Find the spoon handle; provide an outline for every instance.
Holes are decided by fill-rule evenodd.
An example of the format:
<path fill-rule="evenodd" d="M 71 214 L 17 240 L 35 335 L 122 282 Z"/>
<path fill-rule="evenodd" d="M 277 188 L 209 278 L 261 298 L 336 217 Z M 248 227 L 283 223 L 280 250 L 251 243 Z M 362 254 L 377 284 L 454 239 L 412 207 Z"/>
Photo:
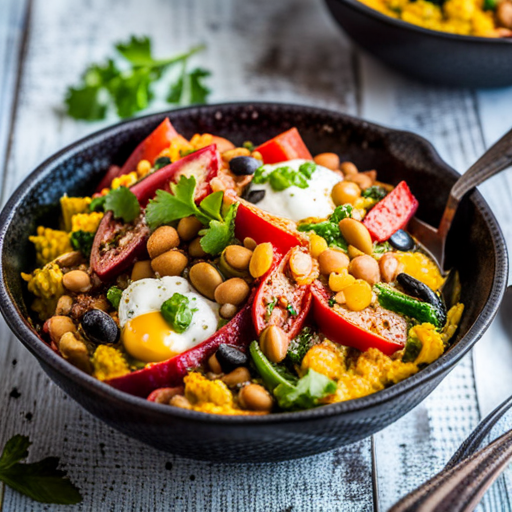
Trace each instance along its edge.
<path fill-rule="evenodd" d="M 477 505 L 488 488 L 508 465 L 512 458 L 512 429 L 480 451 L 462 461 L 451 469 L 443 471 L 405 497 L 392 507 L 389 512 L 429 512 L 434 510 L 438 512 L 472 512 Z"/>
<path fill-rule="evenodd" d="M 459 178 L 450 191 L 450 196 L 441 221 L 438 231 L 440 235 L 447 235 L 458 205 L 463 196 L 472 189 L 503 170 L 512 165 L 512 129 L 490 148 Z"/>

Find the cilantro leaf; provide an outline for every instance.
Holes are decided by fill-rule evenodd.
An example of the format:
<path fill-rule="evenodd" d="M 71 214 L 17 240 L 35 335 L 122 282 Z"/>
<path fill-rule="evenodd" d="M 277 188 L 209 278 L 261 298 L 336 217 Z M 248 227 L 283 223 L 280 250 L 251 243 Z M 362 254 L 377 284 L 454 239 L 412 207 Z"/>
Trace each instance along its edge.
<path fill-rule="evenodd" d="M 295 386 L 284 383 L 278 385 L 273 392 L 278 402 L 279 406 L 285 409 L 307 409 L 318 405 L 318 401 L 326 396 L 335 392 L 337 388 L 336 382 L 321 374 L 311 369 L 309 369 L 305 376 L 298 380 Z"/>
<path fill-rule="evenodd" d="M 91 203 L 89 205 L 89 210 L 92 212 L 103 212 L 104 210 L 104 206 L 106 198 L 106 196 L 99 196 L 101 197 L 96 197 L 92 199 Z"/>
<path fill-rule="evenodd" d="M 200 203 L 200 207 L 205 213 L 209 215 L 214 219 L 222 221 L 221 210 L 223 198 L 223 191 L 219 191 L 209 195 Z"/>
<path fill-rule="evenodd" d="M 123 186 L 112 190 L 107 194 L 104 205 L 106 211 L 110 210 L 113 211 L 114 217 L 123 219 L 127 223 L 131 222 L 136 219 L 140 212 L 140 206 L 136 197 L 128 188 Z"/>
<path fill-rule="evenodd" d="M 121 42 L 117 43 L 115 47 L 121 55 L 129 61 L 135 66 L 151 66 L 154 62 L 154 61 L 151 55 L 151 40 L 146 36 L 139 37 L 132 35 L 129 41 L 125 43 Z"/>
<path fill-rule="evenodd" d="M 176 292 L 167 300 L 161 305 L 161 313 L 164 318 L 176 333 L 182 333 L 186 331 L 192 322 L 193 316 L 197 309 L 191 307 L 191 299 L 177 292 Z M 196 300 L 194 297 L 192 300 Z"/>
<path fill-rule="evenodd" d="M 87 232 L 82 230 L 78 230 L 71 233 L 70 237 L 70 241 L 73 248 L 74 249 L 81 252 L 87 259 L 90 255 L 95 236 L 95 233 L 91 232 Z"/>
<path fill-rule="evenodd" d="M 7 442 L 0 458 L 0 480 L 13 489 L 39 502 L 57 504 L 76 504 L 83 500 L 77 487 L 66 477 L 66 472 L 58 469 L 59 459 L 55 457 L 48 457 L 36 463 L 26 464 L 19 463 L 28 456 L 28 448 L 31 444 L 27 436 L 16 435 Z"/>
<path fill-rule="evenodd" d="M 189 105 L 206 103 L 207 98 L 211 91 L 204 83 L 204 79 L 210 76 L 210 72 L 202 68 L 196 68 L 188 74 L 186 70 L 186 62 L 184 62 L 180 77 L 172 84 L 166 101 L 171 104 L 182 105 Z"/>
<path fill-rule="evenodd" d="M 115 46 L 120 55 L 129 62 L 129 69 L 120 71 L 113 60 L 109 58 L 104 64 L 92 64 L 83 73 L 80 84 L 68 88 L 65 99 L 68 115 L 76 119 L 92 121 L 104 119 L 110 107 L 115 107 L 119 117 L 125 118 L 147 108 L 154 97 L 153 84 L 162 78 L 166 69 L 177 63 L 182 62 L 184 67 L 191 56 L 202 50 L 205 46 L 196 46 L 187 51 L 165 59 L 156 59 L 152 56 L 151 41 L 147 36 L 139 37 L 133 36 L 126 42 L 119 42 Z M 184 69 L 181 76 L 182 83 L 179 98 L 179 104 L 204 103 L 210 91 L 204 84 L 204 79 L 210 74 L 206 70 L 198 68 L 188 74 Z"/>
<path fill-rule="evenodd" d="M 111 286 L 107 292 L 107 298 L 108 300 L 115 309 L 119 309 L 119 306 L 121 299 L 123 291 L 118 287 L 116 286 Z"/>
<path fill-rule="evenodd" d="M 222 222 L 217 220 L 210 221 L 208 230 L 204 230 L 199 234 L 204 234 L 200 240 L 200 244 L 204 251 L 212 255 L 220 254 L 232 241 L 234 237 L 235 224 L 234 224 L 238 203 L 237 203 L 230 206 Z"/>
<path fill-rule="evenodd" d="M 101 102 L 100 97 L 100 88 L 96 86 L 84 86 L 80 87 L 69 87 L 67 93 L 65 100 L 65 104 L 67 105 L 67 114 L 76 119 L 91 121 L 101 120 L 105 118 L 107 109 L 107 105 Z"/>

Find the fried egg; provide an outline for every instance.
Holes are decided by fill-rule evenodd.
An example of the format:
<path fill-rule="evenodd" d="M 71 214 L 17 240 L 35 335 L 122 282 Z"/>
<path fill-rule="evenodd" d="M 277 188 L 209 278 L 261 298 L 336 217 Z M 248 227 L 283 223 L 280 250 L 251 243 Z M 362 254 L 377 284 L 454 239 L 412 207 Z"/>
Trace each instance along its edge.
<path fill-rule="evenodd" d="M 126 350 L 132 357 L 145 362 L 157 362 L 166 360 L 195 346 L 208 338 L 216 332 L 220 318 L 218 304 L 207 299 L 195 291 L 185 278 L 167 276 L 160 279 L 147 278 L 136 281 L 123 291 L 119 307 L 119 319 L 122 332 L 121 338 Z M 190 306 L 195 309 L 190 326 L 182 333 L 175 332 L 164 318 L 160 312 L 162 304 L 177 292 L 190 299 Z"/>
<path fill-rule="evenodd" d="M 257 207 L 278 216 L 290 219 L 296 222 L 309 217 L 315 217 L 324 218 L 328 216 L 334 211 L 335 207 L 331 197 L 331 192 L 334 185 L 343 179 L 339 174 L 325 167 L 317 165 L 316 169 L 308 183 L 308 188 L 302 189 L 296 186 L 292 186 L 282 191 L 274 191 L 269 183 L 253 185 L 251 190 L 265 190 L 265 197 L 257 203 Z M 297 171 L 306 160 L 296 159 L 276 164 L 268 164 L 264 166 L 265 172 L 269 172 L 280 167 L 287 166 Z"/>

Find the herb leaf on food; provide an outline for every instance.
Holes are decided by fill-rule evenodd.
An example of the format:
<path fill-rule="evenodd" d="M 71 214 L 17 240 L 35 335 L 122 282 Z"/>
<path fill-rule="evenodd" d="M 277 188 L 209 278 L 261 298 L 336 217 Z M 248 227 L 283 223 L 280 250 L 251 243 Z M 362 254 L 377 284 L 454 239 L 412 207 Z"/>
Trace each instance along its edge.
<path fill-rule="evenodd" d="M 87 232 L 82 230 L 71 232 L 70 241 L 73 248 L 74 249 L 81 252 L 85 256 L 83 257 L 89 258 L 94 240 L 96 234 L 92 232 Z"/>
<path fill-rule="evenodd" d="M 0 480 L 13 489 L 39 502 L 57 504 L 76 504 L 83 500 L 77 487 L 66 477 L 66 472 L 58 469 L 59 459 L 55 457 L 48 457 L 38 462 L 28 464 L 19 462 L 28 456 L 28 449 L 31 444 L 27 436 L 17 435 L 7 441 L 0 459 Z"/>
<path fill-rule="evenodd" d="M 108 300 L 115 309 L 119 309 L 119 305 L 121 300 L 122 295 L 122 291 L 119 287 L 115 286 L 111 286 L 107 292 L 107 298 Z"/>
<path fill-rule="evenodd" d="M 238 202 L 234 204 L 230 205 L 222 221 L 212 220 L 209 223 L 209 228 L 200 232 L 203 236 L 200 240 L 200 244 L 204 251 L 212 255 L 219 255 L 232 241 L 234 239 L 235 219 L 238 206 Z"/>
<path fill-rule="evenodd" d="M 192 322 L 193 316 L 197 309 L 191 307 L 191 301 L 188 297 L 176 292 L 173 296 L 164 302 L 161 307 L 161 312 L 164 318 L 176 333 L 182 333 L 186 331 Z"/>
<path fill-rule="evenodd" d="M 126 187 L 122 186 L 115 189 L 112 189 L 106 196 L 104 207 L 106 211 L 112 211 L 115 218 L 120 219 L 128 223 L 136 219 L 140 212 L 140 205 L 135 195 Z"/>

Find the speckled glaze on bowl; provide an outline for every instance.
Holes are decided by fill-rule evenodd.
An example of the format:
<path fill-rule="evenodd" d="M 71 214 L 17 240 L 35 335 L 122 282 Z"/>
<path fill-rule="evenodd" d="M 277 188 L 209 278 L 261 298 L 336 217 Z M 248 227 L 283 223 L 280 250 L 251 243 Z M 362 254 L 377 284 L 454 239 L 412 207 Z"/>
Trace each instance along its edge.
<path fill-rule="evenodd" d="M 325 0 L 327 6 L 335 20 L 357 44 L 391 67 L 407 75 L 426 83 L 460 87 L 500 87 L 512 85 L 512 38 L 489 38 L 465 36 L 430 30 L 385 15 L 365 5 L 357 0 Z"/>
<path fill-rule="evenodd" d="M 247 140 L 259 143 L 293 126 L 297 126 L 312 153 L 335 151 L 344 159 L 355 161 L 360 169 L 378 169 L 381 180 L 396 183 L 405 178 L 420 202 L 419 217 L 431 223 L 439 221 L 450 188 L 458 174 L 442 161 L 429 143 L 418 136 L 381 127 L 338 113 L 314 108 L 281 104 L 243 103 L 187 108 L 128 121 L 94 134 L 68 147 L 39 166 L 20 186 L 10 199 L 0 215 L 0 308 L 10 327 L 23 344 L 34 354 L 47 374 L 67 393 L 92 414 L 124 433 L 157 448 L 187 457 L 222 462 L 255 462 L 285 460 L 310 455 L 352 443 L 376 432 L 401 417 L 426 397 L 482 335 L 495 315 L 505 289 L 508 265 L 504 240 L 494 217 L 478 192 L 473 192 L 462 204 L 448 242 L 448 265 L 458 265 L 466 309 L 454 346 L 436 362 L 409 379 L 368 397 L 300 412 L 256 417 L 215 416 L 152 403 L 120 392 L 83 373 L 67 363 L 40 340 L 27 319 L 26 294 L 19 272 L 34 268 L 34 251 L 27 238 L 39 224 L 56 225 L 61 194 L 80 195 L 92 190 L 110 163 L 123 163 L 134 147 L 167 115 L 178 131 L 188 137 L 197 132 L 209 132 L 222 135 L 240 144 Z"/>

